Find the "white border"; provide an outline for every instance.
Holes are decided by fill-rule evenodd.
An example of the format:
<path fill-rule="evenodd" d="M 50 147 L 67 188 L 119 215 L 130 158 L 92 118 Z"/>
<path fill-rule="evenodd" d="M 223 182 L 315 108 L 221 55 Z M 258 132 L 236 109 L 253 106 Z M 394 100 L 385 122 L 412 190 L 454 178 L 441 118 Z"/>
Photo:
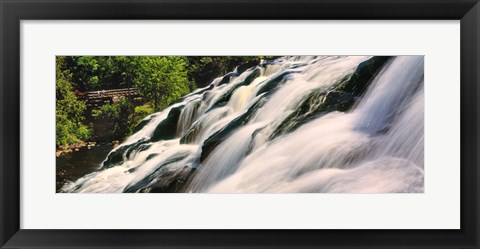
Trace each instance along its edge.
<path fill-rule="evenodd" d="M 348 228 L 371 229 L 376 228 L 423 229 L 460 229 L 460 21 L 79 21 L 21 21 L 21 145 L 21 229 L 105 229 L 262 228 L 276 229 L 295 228 L 341 229 Z M 308 55 L 425 55 L 425 91 L 426 95 L 425 134 L 425 194 L 276 194 L 236 195 L 188 194 L 55 194 L 55 159 L 54 154 L 55 126 L 55 55 Z"/>

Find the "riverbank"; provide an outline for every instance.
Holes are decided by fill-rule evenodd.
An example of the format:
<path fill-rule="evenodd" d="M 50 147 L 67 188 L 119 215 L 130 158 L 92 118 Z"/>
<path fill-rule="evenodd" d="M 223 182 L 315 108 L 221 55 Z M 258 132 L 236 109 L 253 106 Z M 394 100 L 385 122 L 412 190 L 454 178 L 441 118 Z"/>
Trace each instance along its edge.
<path fill-rule="evenodd" d="M 88 142 L 81 142 L 73 144 L 66 146 L 58 146 L 56 150 L 56 157 L 58 158 L 64 155 L 79 151 L 83 149 L 85 149 L 90 150 L 96 146 L 104 145 L 108 145 L 109 144 L 114 148 L 118 146 L 119 146 L 120 142 L 121 141 L 115 140 L 110 142 L 96 142 L 92 141 Z"/>
<path fill-rule="evenodd" d="M 57 156 L 56 161 L 56 191 L 61 193 L 61 189 L 66 183 L 75 181 L 85 175 L 93 172 L 99 169 L 102 162 L 107 156 L 108 154 L 114 147 L 114 143 L 97 143 L 93 146 L 89 146 L 87 142 L 85 142 L 87 145 L 74 149 L 67 153 L 62 152 L 61 156 Z"/>

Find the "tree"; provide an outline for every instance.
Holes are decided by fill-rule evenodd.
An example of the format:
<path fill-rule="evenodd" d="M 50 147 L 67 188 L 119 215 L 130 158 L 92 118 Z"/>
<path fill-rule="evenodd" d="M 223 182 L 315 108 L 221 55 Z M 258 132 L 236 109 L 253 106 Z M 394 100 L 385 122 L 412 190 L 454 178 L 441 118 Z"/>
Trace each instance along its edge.
<path fill-rule="evenodd" d="M 156 111 L 167 107 L 169 103 L 189 93 L 191 84 L 189 80 L 188 80 L 186 67 L 188 62 L 185 57 L 175 56 L 164 56 L 160 57 L 154 56 L 140 56 L 132 58 L 130 70 L 134 71 L 130 74 L 133 82 L 147 102 L 151 103 L 151 105 Z"/>
<path fill-rule="evenodd" d="M 99 82 L 99 76 L 98 72 L 99 66 L 97 59 L 99 57 L 89 56 L 68 56 L 63 58 L 65 65 L 63 69 L 67 70 L 71 73 L 70 77 L 70 81 L 75 85 L 75 88 L 81 91 L 88 91 L 96 88 Z"/>
<path fill-rule="evenodd" d="M 91 130 L 81 122 L 85 119 L 83 115 L 86 109 L 86 105 L 82 102 L 77 100 L 76 96 L 72 90 L 72 86 L 70 82 L 72 75 L 69 71 L 62 70 L 62 66 L 65 62 L 65 57 L 58 56 L 56 62 L 56 145 L 58 146 L 63 145 L 64 146 L 85 140 L 89 138 L 91 134 Z"/>

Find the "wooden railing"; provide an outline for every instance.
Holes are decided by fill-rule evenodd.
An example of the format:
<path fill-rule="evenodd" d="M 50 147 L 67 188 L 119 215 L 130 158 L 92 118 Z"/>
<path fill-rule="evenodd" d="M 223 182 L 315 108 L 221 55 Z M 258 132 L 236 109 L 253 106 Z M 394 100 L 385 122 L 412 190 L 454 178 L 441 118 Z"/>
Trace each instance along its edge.
<path fill-rule="evenodd" d="M 123 97 L 130 97 L 135 98 L 140 96 L 137 89 L 135 88 L 126 88 L 122 89 L 118 89 L 102 90 L 85 92 L 79 96 L 79 98 L 87 102 L 94 102 L 111 101 L 115 102 L 116 99 L 119 99 Z"/>

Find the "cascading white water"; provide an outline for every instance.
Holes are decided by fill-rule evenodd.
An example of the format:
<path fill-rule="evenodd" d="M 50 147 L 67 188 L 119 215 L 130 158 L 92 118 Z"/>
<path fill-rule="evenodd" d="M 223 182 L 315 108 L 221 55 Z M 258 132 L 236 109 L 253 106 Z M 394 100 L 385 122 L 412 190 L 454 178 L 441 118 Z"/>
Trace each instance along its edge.
<path fill-rule="evenodd" d="M 364 56 L 302 56 L 296 57 L 283 57 L 247 70 L 238 76 L 236 71 L 228 75 L 227 84 L 222 78 L 215 79 L 209 87 L 196 90 L 168 108 L 145 119 L 146 125 L 111 152 L 100 169 L 64 186 L 63 192 L 184 192 L 251 193 L 330 192 L 359 193 L 423 192 L 424 126 L 423 56 L 400 56 L 391 58 Z M 171 138 L 162 133 L 172 121 L 176 128 Z"/>

